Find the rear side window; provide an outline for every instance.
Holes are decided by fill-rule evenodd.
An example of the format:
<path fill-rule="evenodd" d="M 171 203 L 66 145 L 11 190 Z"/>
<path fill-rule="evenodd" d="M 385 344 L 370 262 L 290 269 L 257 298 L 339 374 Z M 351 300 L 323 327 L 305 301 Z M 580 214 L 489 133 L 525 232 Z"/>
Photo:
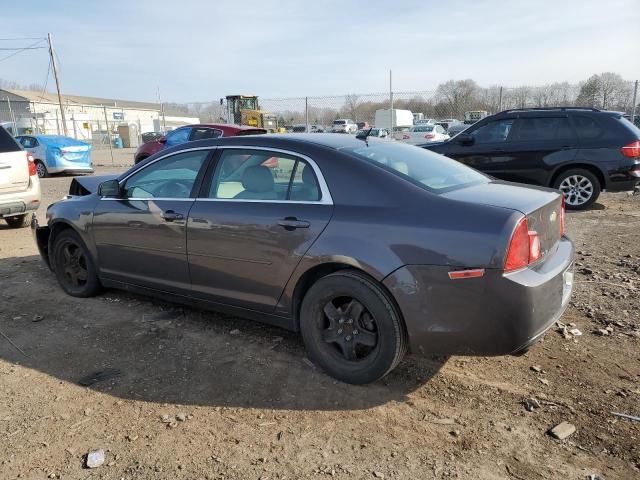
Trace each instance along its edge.
<path fill-rule="evenodd" d="M 222 136 L 222 131 L 217 129 L 207 128 L 199 128 L 193 127 L 190 137 L 190 141 L 200 140 L 212 138 L 217 138 Z"/>
<path fill-rule="evenodd" d="M 577 134 L 579 139 L 587 140 L 598 139 L 604 137 L 604 130 L 600 124 L 592 117 L 576 115 L 573 119 Z"/>
<path fill-rule="evenodd" d="M 377 141 L 355 148 L 344 149 L 349 152 L 365 160 L 380 166 L 391 173 L 399 176 L 429 191 L 436 193 L 441 193 L 472 184 L 489 182 L 487 177 L 480 173 L 454 160 L 427 150 L 398 142 L 391 142 Z"/>
<path fill-rule="evenodd" d="M 0 153 L 20 151 L 22 149 L 19 145 L 9 133 L 2 127 L 0 127 Z"/>
<path fill-rule="evenodd" d="M 518 121 L 519 127 L 513 141 L 546 141 L 560 139 L 570 139 L 574 137 L 572 129 L 567 117 L 541 117 L 539 118 L 523 118 Z"/>

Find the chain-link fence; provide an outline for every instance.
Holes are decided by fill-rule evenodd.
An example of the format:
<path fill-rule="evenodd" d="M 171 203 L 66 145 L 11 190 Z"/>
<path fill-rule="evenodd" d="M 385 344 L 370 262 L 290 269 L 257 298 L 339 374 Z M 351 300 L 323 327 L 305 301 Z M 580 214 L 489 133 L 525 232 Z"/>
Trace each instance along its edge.
<path fill-rule="evenodd" d="M 582 85 L 560 83 L 539 87 L 508 87 L 496 86 L 481 88 L 469 81 L 452 81 L 440 85 L 437 90 L 338 95 L 278 98 L 260 98 L 260 110 L 276 115 L 278 128 L 287 131 L 328 131 L 335 119 L 350 119 L 357 123 L 376 124 L 376 112 L 391 108 L 411 111 L 415 122 L 420 119 L 453 120 L 464 121 L 466 112 L 496 113 L 508 109 L 521 108 L 569 107 L 573 106 L 590 107 L 624 112 L 633 115 L 635 82 L 625 82 L 610 93 L 591 93 Z M 188 110 L 205 122 L 227 122 L 224 105 L 217 102 L 195 102 L 186 104 Z"/>

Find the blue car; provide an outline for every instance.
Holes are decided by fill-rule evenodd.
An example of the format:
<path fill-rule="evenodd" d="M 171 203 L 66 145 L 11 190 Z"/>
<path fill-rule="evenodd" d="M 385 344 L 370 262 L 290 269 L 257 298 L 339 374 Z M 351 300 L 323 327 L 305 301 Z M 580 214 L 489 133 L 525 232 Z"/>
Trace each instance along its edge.
<path fill-rule="evenodd" d="M 15 138 L 22 146 L 26 150 L 30 152 L 33 156 L 36 164 L 38 177 L 42 178 L 55 173 L 93 173 L 91 158 L 92 145 L 69 137 L 56 135 L 20 135 Z"/>

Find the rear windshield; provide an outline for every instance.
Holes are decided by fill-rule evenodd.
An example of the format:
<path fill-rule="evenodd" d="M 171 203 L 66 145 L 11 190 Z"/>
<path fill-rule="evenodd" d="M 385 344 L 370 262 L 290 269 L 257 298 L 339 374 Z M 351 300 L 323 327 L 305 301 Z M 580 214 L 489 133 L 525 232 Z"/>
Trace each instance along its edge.
<path fill-rule="evenodd" d="M 434 127 L 433 125 L 426 125 L 424 126 L 417 126 L 413 128 L 413 131 L 416 132 L 429 132 L 433 131 Z"/>
<path fill-rule="evenodd" d="M 333 125 L 342 125 L 346 124 L 346 121 L 344 120 L 335 120 L 333 123 Z"/>
<path fill-rule="evenodd" d="M 456 161 L 430 151 L 417 147 L 397 142 L 388 142 L 379 141 L 364 143 L 361 147 L 347 148 L 343 150 L 352 153 L 358 157 L 380 166 L 386 170 L 403 178 L 429 191 L 436 193 L 441 193 L 472 184 L 481 183 L 488 183 L 488 178 L 482 174 Z"/>
<path fill-rule="evenodd" d="M 246 130 L 241 130 L 237 132 L 238 137 L 239 136 L 252 135 L 266 134 L 267 132 L 266 130 L 262 129 L 248 129 Z"/>
<path fill-rule="evenodd" d="M 0 126 L 0 153 L 9 152 L 13 152 L 23 150 L 19 145 L 13 138 L 4 128 Z"/>

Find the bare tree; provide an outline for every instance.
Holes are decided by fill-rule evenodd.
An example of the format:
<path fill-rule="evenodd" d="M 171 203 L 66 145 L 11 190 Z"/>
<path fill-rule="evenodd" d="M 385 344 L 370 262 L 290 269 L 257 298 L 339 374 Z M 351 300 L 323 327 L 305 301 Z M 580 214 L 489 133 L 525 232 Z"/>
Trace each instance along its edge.
<path fill-rule="evenodd" d="M 436 90 L 436 96 L 449 106 L 449 114 L 454 117 L 461 117 L 465 110 L 470 109 L 477 104 L 477 95 L 479 88 L 475 81 L 471 79 L 464 80 L 450 80 L 438 86 Z"/>

